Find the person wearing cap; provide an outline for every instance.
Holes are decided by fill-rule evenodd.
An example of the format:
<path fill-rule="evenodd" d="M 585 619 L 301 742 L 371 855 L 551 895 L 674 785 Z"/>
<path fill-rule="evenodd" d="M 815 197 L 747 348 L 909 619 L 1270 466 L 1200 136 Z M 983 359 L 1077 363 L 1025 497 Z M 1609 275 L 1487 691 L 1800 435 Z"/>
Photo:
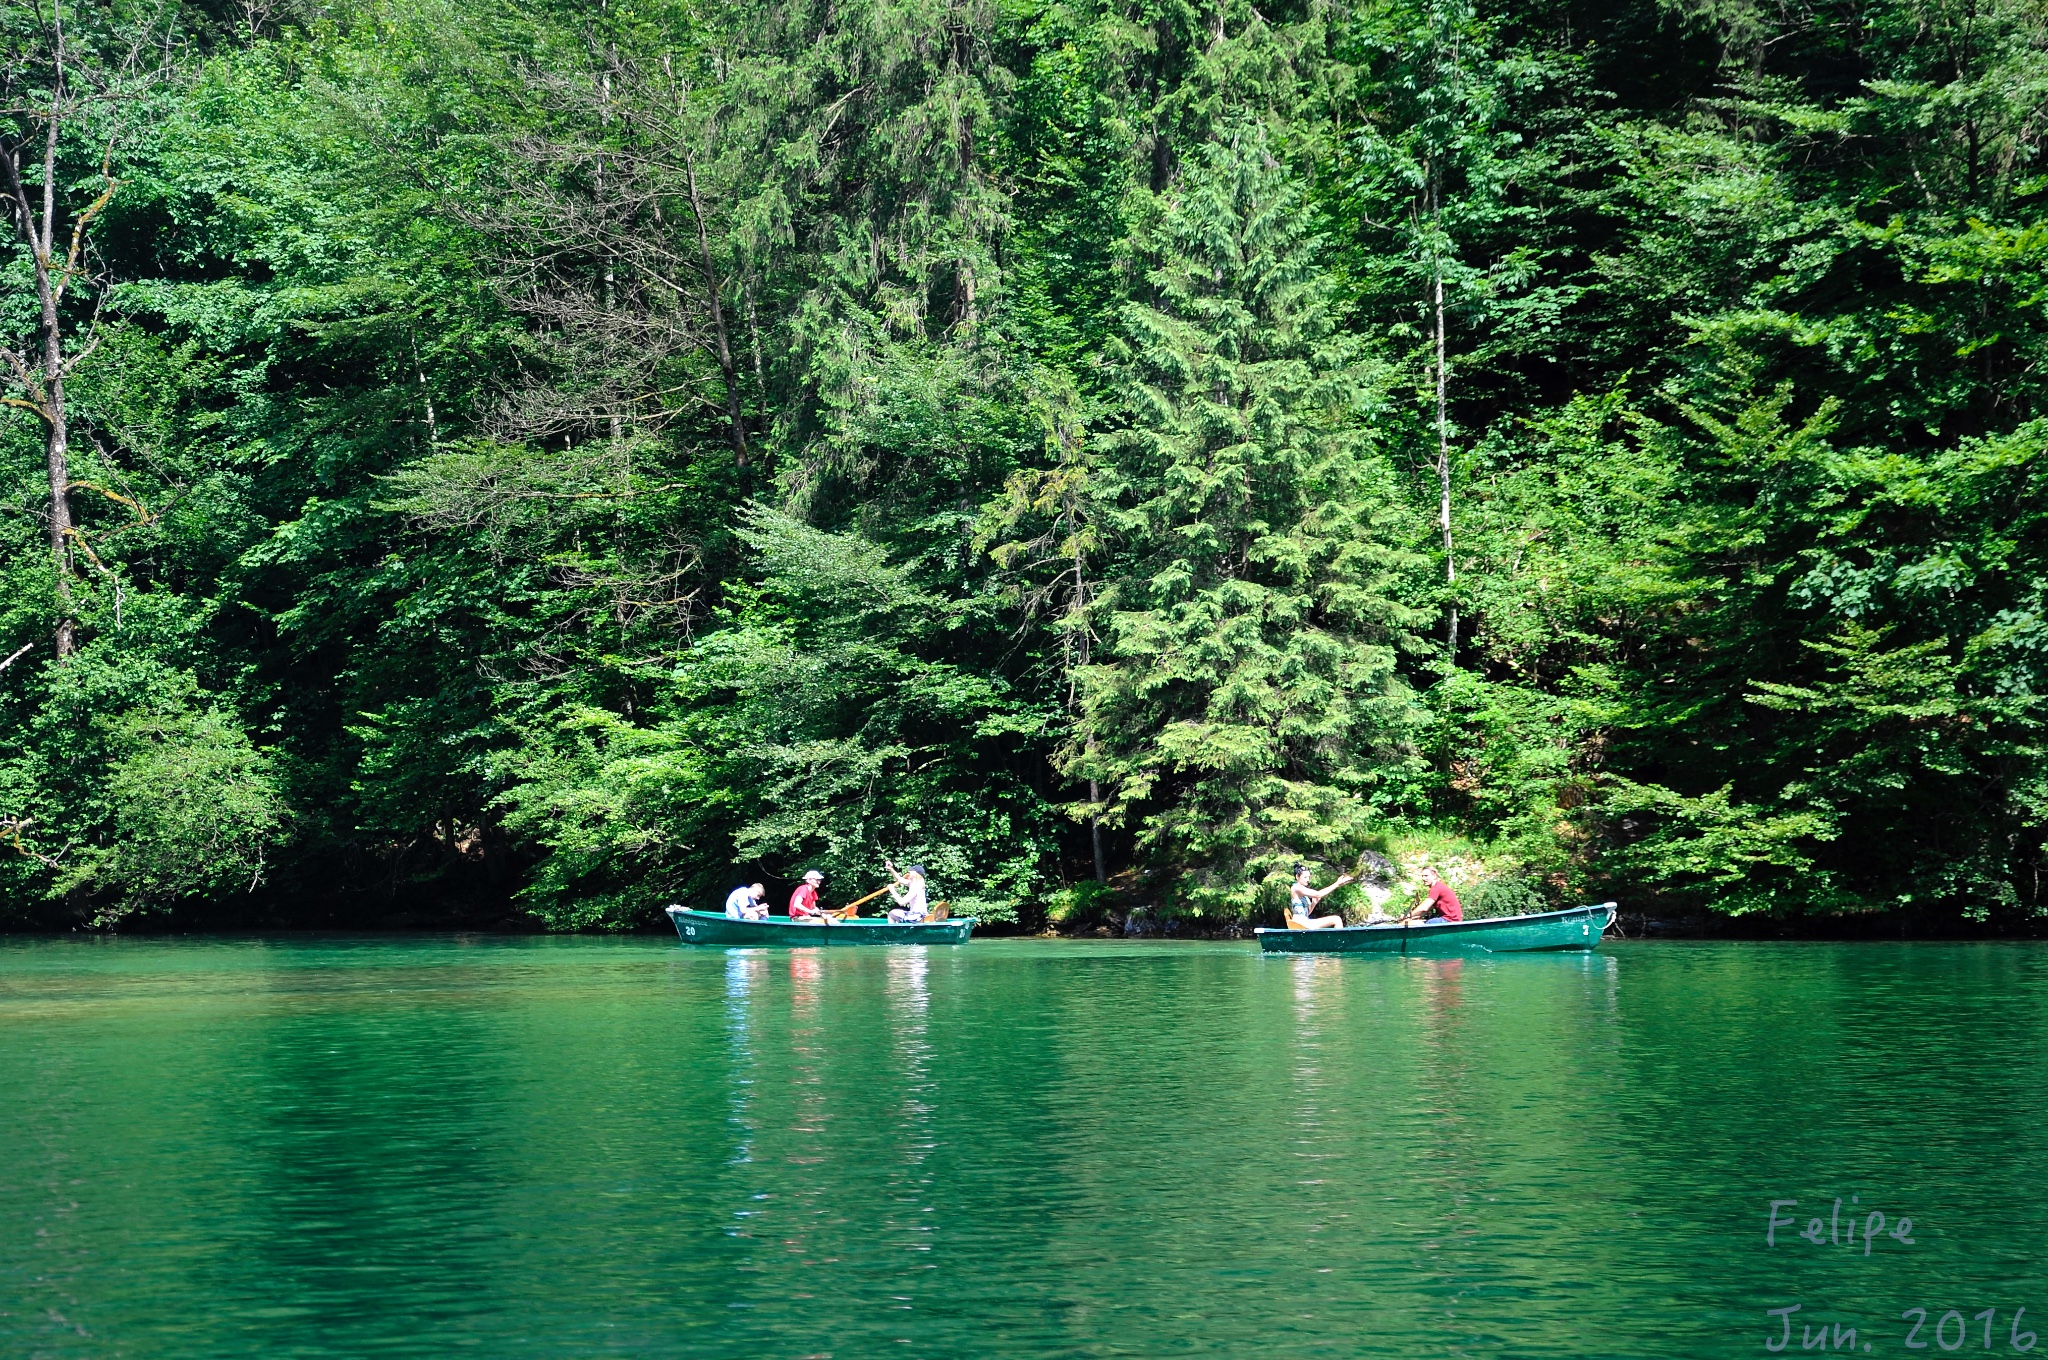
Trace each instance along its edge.
<path fill-rule="evenodd" d="M 814 868 L 806 871 L 799 885 L 792 894 L 789 904 L 788 915 L 792 922 L 807 924 L 823 924 L 826 918 L 818 905 L 819 890 L 824 880 L 822 872 Z"/>
<path fill-rule="evenodd" d="M 734 888 L 725 901 L 725 913 L 728 918 L 750 920 L 763 920 L 769 915 L 764 884 L 756 883 Z"/>
<path fill-rule="evenodd" d="M 888 912 L 888 921 L 897 924 L 920 923 L 926 920 L 929 913 L 926 882 L 922 865 L 911 865 L 899 873 L 891 861 L 885 860 L 885 866 L 896 882 L 889 887 L 889 896 L 897 905 Z"/>
<path fill-rule="evenodd" d="M 1314 916 L 1315 909 L 1325 897 L 1352 881 L 1352 876 L 1346 873 L 1323 889 L 1310 888 L 1312 868 L 1305 864 L 1296 864 L 1294 869 L 1295 879 L 1291 889 L 1287 911 L 1289 928 L 1296 929 L 1342 928 L 1345 923 L 1341 915 Z"/>

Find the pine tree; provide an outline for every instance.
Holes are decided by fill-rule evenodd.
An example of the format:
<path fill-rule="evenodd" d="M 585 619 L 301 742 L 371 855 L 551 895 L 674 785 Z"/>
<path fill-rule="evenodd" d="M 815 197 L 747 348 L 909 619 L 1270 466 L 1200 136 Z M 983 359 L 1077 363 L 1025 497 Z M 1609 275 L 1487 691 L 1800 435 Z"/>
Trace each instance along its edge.
<path fill-rule="evenodd" d="M 1363 439 L 1369 377 L 1352 344 L 1334 330 L 1329 292 L 1295 182 L 1276 159 L 1264 125 L 1239 116 L 1196 152 L 1151 233 L 1150 299 L 1125 309 L 1125 340 L 1113 354 L 1124 384 L 1124 423 L 1104 436 L 1105 466 L 1097 481 L 1116 555 L 1096 607 L 1105 648 L 1082 673 L 1083 716 L 1068 753 L 1069 773 L 1110 786 L 1109 817 L 1134 829 L 1139 853 L 1162 872 L 1162 906 L 1206 915 L 1235 916 L 1253 907 L 1296 857 L 1340 855 L 1359 845 L 1368 825 L 1373 763 L 1396 758 L 1412 703 L 1394 663 L 1418 615 L 1397 602 L 1393 578 L 1415 565 L 1384 532 L 1392 503 L 1387 476 Z"/>

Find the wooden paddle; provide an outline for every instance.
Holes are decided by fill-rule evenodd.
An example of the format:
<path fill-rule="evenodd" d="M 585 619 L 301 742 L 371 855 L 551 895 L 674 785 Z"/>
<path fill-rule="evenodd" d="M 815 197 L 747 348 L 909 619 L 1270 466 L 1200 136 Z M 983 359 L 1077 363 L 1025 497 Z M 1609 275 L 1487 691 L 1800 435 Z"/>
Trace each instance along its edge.
<path fill-rule="evenodd" d="M 889 889 L 885 886 L 827 914 L 828 919 L 852 919 L 857 916 L 857 910 L 859 906 L 886 893 Z"/>

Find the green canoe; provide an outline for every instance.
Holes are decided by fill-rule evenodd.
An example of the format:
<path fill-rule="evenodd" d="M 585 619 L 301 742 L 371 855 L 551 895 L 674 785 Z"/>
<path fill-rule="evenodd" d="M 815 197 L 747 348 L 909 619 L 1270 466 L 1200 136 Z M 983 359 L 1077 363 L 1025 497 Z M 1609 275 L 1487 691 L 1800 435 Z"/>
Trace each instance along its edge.
<path fill-rule="evenodd" d="M 1411 926 L 1364 926 L 1315 930 L 1259 929 L 1254 932 L 1264 951 L 1275 953 L 1339 953 L 1388 954 L 1433 957 L 1511 952 L 1592 950 L 1614 918 L 1616 904 L 1611 902 L 1552 912 Z"/>
<path fill-rule="evenodd" d="M 721 913 L 671 906 L 666 910 L 684 943 L 732 947 L 743 946 L 938 945 L 967 943 L 977 919 L 968 917 L 918 924 L 893 924 L 882 918 L 863 918 L 820 925 L 798 924 L 785 915 L 752 921 L 730 918 Z"/>

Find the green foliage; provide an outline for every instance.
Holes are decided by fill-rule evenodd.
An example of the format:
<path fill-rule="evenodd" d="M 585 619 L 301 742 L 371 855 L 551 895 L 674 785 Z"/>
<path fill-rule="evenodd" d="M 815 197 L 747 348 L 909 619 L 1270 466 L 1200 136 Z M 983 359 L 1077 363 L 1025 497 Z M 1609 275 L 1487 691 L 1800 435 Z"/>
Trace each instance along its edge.
<path fill-rule="evenodd" d="M 198 620 L 180 610 L 176 600 L 146 595 L 127 600 L 122 625 L 63 663 L 46 660 L 31 671 L 33 689 L 18 698 L 26 738 L 0 766 L 0 787 L 8 801 L 13 913 L 107 924 L 137 911 L 159 910 L 185 901 L 242 897 L 262 884 L 269 854 L 284 838 L 286 814 L 269 756 L 256 748 L 229 702 L 207 691 L 175 659 L 190 650 Z"/>
<path fill-rule="evenodd" d="M 2048 824 L 2048 552 L 2038 475 L 2048 438 L 2048 175 L 2041 149 L 2048 29 L 2037 5 L 1760 5 L 1411 0 L 1360 9 L 866 1 L 828 6 L 393 0 L 226 23 L 208 6 L 81 10 L 76 87 L 121 91 L 59 136 L 60 191 L 117 179 L 62 314 L 85 358 L 68 378 L 76 560 L 66 603 L 49 537 L 43 427 L 24 405 L 0 407 L 0 660 L 0 915 L 66 925 L 148 911 L 190 920 L 264 892 L 344 920 L 509 895 L 560 929 L 648 925 L 663 905 L 821 866 L 847 898 L 873 884 L 883 855 L 921 859 L 957 911 L 1088 924 L 1109 902 L 1225 923 L 1271 907 L 1295 858 L 1342 865 L 1367 845 L 1444 847 L 1501 868 L 1477 903 L 1618 899 L 1743 911 L 1913 910 L 2004 919 L 2040 912 Z M 51 77 L 33 13 L 8 11 L 0 36 L 23 97 L 1 136 L 18 141 Z M 0 244 L 0 346 L 30 355 L 39 322 L 24 245 Z M 160 80 L 115 68 L 138 26 L 162 30 Z M 68 613 L 82 645 L 60 664 L 52 632 Z"/>
<path fill-rule="evenodd" d="M 1550 909 L 1550 905 L 1528 880 L 1515 876 L 1502 876 L 1488 879 L 1461 900 L 1465 915 L 1472 918 L 1503 916 L 1541 912 Z"/>
<path fill-rule="evenodd" d="M 109 902 L 96 910 L 95 919 L 102 923 L 133 910 L 175 903 L 188 898 L 253 892 L 263 881 L 266 854 L 279 839 L 285 814 L 266 759 L 232 717 L 213 707 L 197 711 L 183 706 L 130 711 L 109 724 L 108 739 L 115 755 L 107 771 L 106 797 L 113 807 L 112 837 L 89 850 L 57 876 L 53 893 Z"/>

